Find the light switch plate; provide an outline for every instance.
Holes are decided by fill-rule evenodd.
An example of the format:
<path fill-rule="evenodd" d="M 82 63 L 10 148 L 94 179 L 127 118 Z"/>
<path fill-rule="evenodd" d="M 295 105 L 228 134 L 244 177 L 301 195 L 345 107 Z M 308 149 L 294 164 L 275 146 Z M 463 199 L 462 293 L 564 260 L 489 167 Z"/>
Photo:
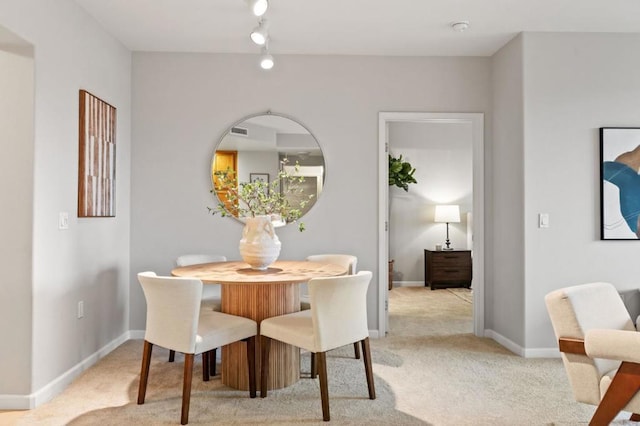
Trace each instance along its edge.
<path fill-rule="evenodd" d="M 60 212 L 59 215 L 59 229 L 61 230 L 65 230 L 69 228 L 69 216 L 68 212 Z"/>
<path fill-rule="evenodd" d="M 549 214 L 545 213 L 540 213 L 539 216 L 539 228 L 549 228 Z"/>

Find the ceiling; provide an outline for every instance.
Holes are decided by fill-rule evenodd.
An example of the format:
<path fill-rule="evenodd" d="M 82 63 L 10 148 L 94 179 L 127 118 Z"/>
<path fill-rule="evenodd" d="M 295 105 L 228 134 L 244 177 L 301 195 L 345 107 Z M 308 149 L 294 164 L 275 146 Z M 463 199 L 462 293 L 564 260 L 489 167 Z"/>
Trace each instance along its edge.
<path fill-rule="evenodd" d="M 320 54 L 418 56 L 490 56 L 521 31 L 595 32 L 640 32 L 640 1 L 636 0 L 317 0 L 271 0 L 266 17 L 270 22 L 270 51 L 275 54 Z M 257 24 L 257 19 L 251 15 L 244 0 L 74 0 L 132 51 L 258 53 L 259 49 L 249 39 L 249 33 Z M 468 20 L 471 24 L 465 32 L 456 32 L 451 27 L 452 22 Z"/>

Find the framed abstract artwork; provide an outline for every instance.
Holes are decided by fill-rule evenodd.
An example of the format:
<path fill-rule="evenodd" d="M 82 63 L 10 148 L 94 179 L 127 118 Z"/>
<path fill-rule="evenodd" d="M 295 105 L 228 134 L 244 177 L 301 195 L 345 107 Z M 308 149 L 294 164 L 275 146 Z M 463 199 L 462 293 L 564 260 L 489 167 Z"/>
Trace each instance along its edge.
<path fill-rule="evenodd" d="M 625 128 L 603 127 L 600 131 L 600 155 L 601 165 L 600 169 L 601 195 L 601 240 L 638 240 L 640 236 L 640 176 L 638 172 L 640 168 L 640 128 Z"/>
<path fill-rule="evenodd" d="M 79 95 L 79 165 L 78 188 L 78 217 L 115 217 L 116 163 L 116 108 L 84 90 L 80 90 Z"/>

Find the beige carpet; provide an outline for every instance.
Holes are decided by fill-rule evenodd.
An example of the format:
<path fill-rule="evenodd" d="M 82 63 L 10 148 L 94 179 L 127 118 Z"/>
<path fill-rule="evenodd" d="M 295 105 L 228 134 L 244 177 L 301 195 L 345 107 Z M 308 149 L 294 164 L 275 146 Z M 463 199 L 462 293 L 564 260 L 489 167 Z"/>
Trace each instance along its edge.
<path fill-rule="evenodd" d="M 434 291 L 421 287 L 391 290 L 389 337 L 372 340 L 372 348 L 377 399 L 369 401 L 362 363 L 352 358 L 352 346 L 332 351 L 328 359 L 332 425 L 586 425 L 593 412 L 593 407 L 574 402 L 561 361 L 557 359 L 526 359 L 516 356 L 491 340 L 472 336 L 472 297 L 470 289 L 442 289 Z M 167 363 L 167 350 L 154 350 L 146 402 L 140 406 L 135 404 L 142 347 L 141 341 L 128 341 L 76 379 L 59 397 L 24 415 L 16 424 L 68 425 L 145 425 L 178 424 L 180 414 L 182 362 Z M 200 380 L 201 366 L 197 363 L 191 401 L 190 424 L 259 425 L 322 425 L 318 381 L 304 378 L 289 388 L 271 392 L 266 399 L 249 399 L 247 393 L 227 388 L 216 378 L 206 384 Z M 309 372 L 309 355 L 303 354 L 303 372 Z M 620 420 L 617 424 L 633 424 Z"/>

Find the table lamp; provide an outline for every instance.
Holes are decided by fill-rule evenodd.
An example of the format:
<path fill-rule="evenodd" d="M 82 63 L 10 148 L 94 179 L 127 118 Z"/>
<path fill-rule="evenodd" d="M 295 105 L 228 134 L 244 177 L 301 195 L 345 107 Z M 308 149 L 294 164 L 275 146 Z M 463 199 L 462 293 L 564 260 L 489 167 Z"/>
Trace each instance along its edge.
<path fill-rule="evenodd" d="M 446 223 L 446 247 L 442 250 L 454 250 L 450 247 L 449 232 L 449 223 L 456 223 L 460 222 L 460 211 L 458 205 L 436 205 L 435 209 L 434 222 L 441 223 Z"/>

